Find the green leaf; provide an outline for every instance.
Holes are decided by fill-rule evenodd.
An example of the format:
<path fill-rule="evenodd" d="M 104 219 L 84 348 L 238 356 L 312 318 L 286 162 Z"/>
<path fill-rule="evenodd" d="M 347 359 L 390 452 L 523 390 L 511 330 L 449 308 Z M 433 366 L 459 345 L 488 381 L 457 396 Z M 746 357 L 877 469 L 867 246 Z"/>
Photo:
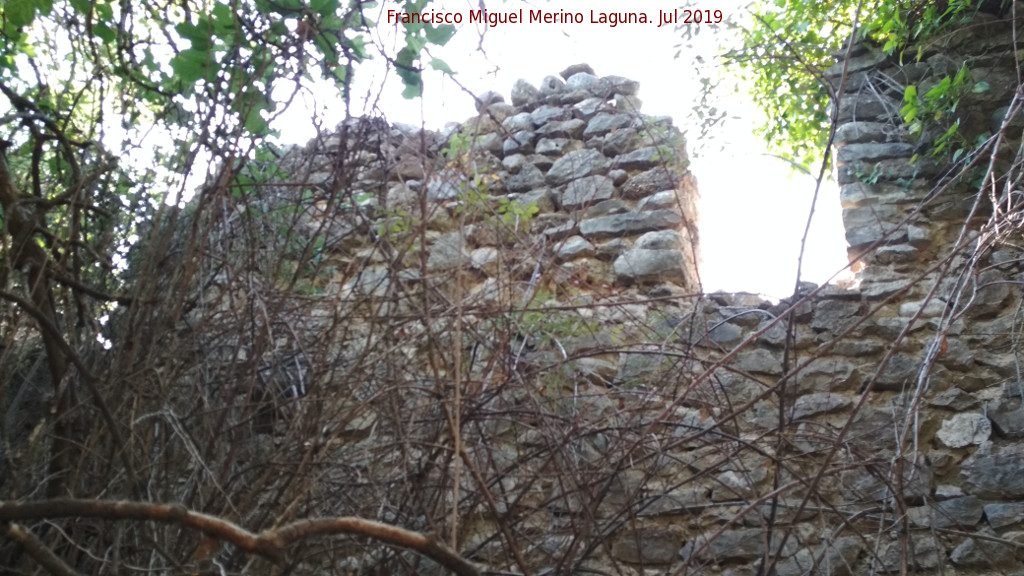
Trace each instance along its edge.
<path fill-rule="evenodd" d="M 187 86 L 193 85 L 205 76 L 209 64 L 207 53 L 193 48 L 188 50 L 183 51 L 171 59 L 170 65 L 174 71 L 176 77 Z"/>
<path fill-rule="evenodd" d="M 454 75 L 455 73 L 446 62 L 438 58 L 431 59 L 430 65 L 433 69 L 437 70 L 449 75 Z"/>
<path fill-rule="evenodd" d="M 310 0 L 309 9 L 314 13 L 322 15 L 332 14 L 337 10 L 340 5 L 339 0 Z"/>
<path fill-rule="evenodd" d="M 20 28 L 31 24 L 35 17 L 36 7 L 36 2 L 33 0 L 8 0 L 4 7 L 4 16 L 7 20 L 7 24 L 15 28 Z"/>
<path fill-rule="evenodd" d="M 445 45 L 452 37 L 455 33 L 456 30 L 454 26 L 449 24 L 444 24 L 435 27 L 429 25 L 424 27 L 425 34 L 428 41 L 434 44 L 441 46 Z"/>
<path fill-rule="evenodd" d="M 975 83 L 971 91 L 974 93 L 983 93 L 988 92 L 991 88 L 988 82 L 984 81 L 980 81 Z"/>

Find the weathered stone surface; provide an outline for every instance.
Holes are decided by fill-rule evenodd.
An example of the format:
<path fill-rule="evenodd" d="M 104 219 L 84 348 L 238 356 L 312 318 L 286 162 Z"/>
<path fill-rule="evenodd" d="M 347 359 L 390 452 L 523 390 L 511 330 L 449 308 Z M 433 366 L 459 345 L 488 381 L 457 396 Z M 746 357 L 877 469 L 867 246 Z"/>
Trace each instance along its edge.
<path fill-rule="evenodd" d="M 514 202 L 519 206 L 525 209 L 531 206 L 535 206 L 540 214 L 555 211 L 555 193 L 551 189 L 544 187 L 534 187 L 528 192 L 520 194 L 514 198 Z"/>
<path fill-rule="evenodd" d="M 1005 568 L 1020 566 L 1014 555 L 1015 547 L 1008 544 L 975 538 L 967 538 L 957 546 L 950 554 L 950 561 L 958 567 L 967 568 Z"/>
<path fill-rule="evenodd" d="M 591 73 L 583 72 L 579 72 L 567 78 L 566 79 L 566 88 L 571 91 L 580 90 L 589 91 L 592 86 L 598 81 L 597 77 Z"/>
<path fill-rule="evenodd" d="M 578 140 L 572 140 L 565 138 L 542 138 L 537 143 L 535 149 L 535 153 L 550 156 L 557 156 L 575 150 L 583 149 L 583 143 Z"/>
<path fill-rule="evenodd" d="M 583 138 L 589 138 L 597 136 L 602 136 L 616 129 L 628 127 L 633 123 L 634 117 L 627 114 L 601 112 L 590 119 L 583 133 Z"/>
<path fill-rule="evenodd" d="M 580 139 L 586 124 L 583 120 L 577 119 L 572 119 L 564 121 L 554 121 L 548 122 L 537 128 L 536 132 L 541 135 L 546 137 L 559 138 Z"/>
<path fill-rule="evenodd" d="M 763 556 L 765 548 L 765 532 L 759 528 L 738 530 L 727 530 L 716 538 L 710 539 L 712 534 L 701 535 L 687 542 L 679 552 L 680 557 L 685 560 L 695 555 L 699 558 L 714 558 L 721 562 L 743 561 L 756 559 Z M 782 556 L 787 557 L 796 553 L 798 546 L 794 538 L 788 538 L 783 550 Z M 776 550 L 780 542 L 773 542 L 771 549 Z M 781 538 L 777 533 L 775 538 Z"/>
<path fill-rule="evenodd" d="M 611 86 L 612 93 L 622 95 L 629 96 L 637 94 L 639 87 L 638 82 L 619 76 L 606 76 L 600 79 Z"/>
<path fill-rule="evenodd" d="M 574 114 L 577 118 L 584 120 L 589 120 L 600 112 L 611 109 L 603 98 L 594 98 L 589 98 L 578 103 L 573 106 Z"/>
<path fill-rule="evenodd" d="M 591 75 L 595 74 L 594 70 L 588 63 L 580 63 L 569 66 L 560 72 L 560 76 L 565 79 L 568 79 L 574 75 L 579 73 L 583 73 Z"/>
<path fill-rule="evenodd" d="M 904 143 L 852 143 L 838 148 L 837 157 L 840 164 L 856 161 L 874 161 L 893 158 L 910 158 L 915 152 L 915 145 Z"/>
<path fill-rule="evenodd" d="M 644 234 L 636 240 L 634 247 L 639 249 L 658 250 L 677 250 L 681 248 L 682 244 L 682 240 L 678 232 L 671 230 L 661 230 L 659 231 L 649 232 Z"/>
<path fill-rule="evenodd" d="M 963 411 L 973 408 L 978 405 L 978 400 L 972 395 L 957 387 L 953 387 L 930 399 L 928 403 L 934 406 L 949 408 L 958 411 Z"/>
<path fill-rule="evenodd" d="M 630 199 L 636 199 L 648 196 L 654 193 L 665 190 L 674 189 L 678 181 L 678 175 L 671 171 L 663 167 L 657 167 L 635 175 L 630 178 L 622 185 L 621 190 L 623 197 Z"/>
<path fill-rule="evenodd" d="M 984 506 L 985 516 L 991 528 L 998 529 L 1024 522 L 1024 503 L 992 503 Z"/>
<path fill-rule="evenodd" d="M 980 522 L 984 511 L 982 503 L 972 496 L 966 496 L 943 501 L 924 506 L 908 509 L 908 518 L 917 526 L 933 528 L 950 528 L 954 527 L 967 528 L 974 526 Z"/>
<path fill-rule="evenodd" d="M 440 202 L 455 199 L 460 195 L 462 190 L 460 184 L 463 180 L 462 175 L 451 171 L 442 171 L 430 179 L 427 183 L 427 199 L 431 202 Z"/>
<path fill-rule="evenodd" d="M 563 93 L 565 90 L 565 84 L 563 80 L 555 76 L 546 76 L 541 83 L 539 90 L 541 96 Z"/>
<path fill-rule="evenodd" d="M 989 417 L 999 436 L 1009 439 L 1017 439 L 1024 438 L 1024 409 L 1019 408 L 1002 411 L 994 411 L 989 413 Z"/>
<path fill-rule="evenodd" d="M 842 146 L 847 144 L 881 142 L 887 141 L 889 133 L 893 131 L 892 125 L 876 122 L 852 122 L 844 124 L 837 128 L 834 143 L 838 146 Z"/>
<path fill-rule="evenodd" d="M 946 446 L 952 448 L 960 448 L 974 444 L 980 444 L 988 440 L 991 435 L 992 427 L 988 418 L 980 413 L 962 413 L 943 420 L 936 437 Z"/>
<path fill-rule="evenodd" d="M 469 267 L 472 262 L 470 254 L 460 233 L 452 232 L 440 236 L 431 246 L 427 262 L 427 270 L 431 272 L 447 270 L 459 267 Z"/>
<path fill-rule="evenodd" d="M 792 408 L 791 419 L 796 420 L 807 418 L 824 413 L 829 413 L 837 411 L 847 407 L 852 403 L 850 399 L 843 395 L 830 393 L 814 393 L 801 396 L 794 403 Z"/>
<path fill-rule="evenodd" d="M 519 79 L 514 84 L 511 91 L 511 101 L 514 106 L 523 106 L 535 100 L 539 97 L 539 91 L 532 85 L 523 79 Z"/>
<path fill-rule="evenodd" d="M 555 106 L 543 105 L 534 110 L 530 115 L 530 119 L 532 123 L 532 128 L 541 126 L 554 121 L 566 121 L 571 119 L 571 112 L 567 108 L 560 106 Z"/>
<path fill-rule="evenodd" d="M 609 165 L 609 160 L 601 153 L 592 149 L 584 149 L 571 152 L 558 159 L 547 172 L 547 181 L 553 185 L 561 185 L 576 179 L 596 174 L 602 174 L 607 172 Z"/>
<path fill-rule="evenodd" d="M 602 201 L 588 207 L 585 212 L 585 217 L 588 218 L 631 212 L 629 206 L 620 199 L 613 199 Z"/>
<path fill-rule="evenodd" d="M 781 358 L 775 354 L 767 350 L 755 348 L 746 348 L 738 352 L 733 363 L 734 367 L 745 372 L 760 373 L 777 375 L 781 373 L 782 369 Z"/>
<path fill-rule="evenodd" d="M 611 179 L 602 175 L 594 175 L 581 178 L 573 181 L 568 184 L 562 196 L 562 204 L 568 211 L 585 206 L 590 207 L 602 201 L 612 198 L 614 191 L 614 186 Z"/>
<path fill-rule="evenodd" d="M 876 50 L 870 50 L 858 56 L 853 57 L 847 62 L 841 61 L 827 69 L 825 72 L 825 77 L 838 77 L 844 74 L 851 74 L 857 72 L 874 68 L 885 61 L 887 56 L 884 52 Z"/>
<path fill-rule="evenodd" d="M 523 192 L 535 189 L 544 186 L 546 180 L 544 174 L 535 166 L 531 164 L 525 164 L 520 171 L 509 178 L 506 184 L 507 189 L 512 192 Z"/>
<path fill-rule="evenodd" d="M 674 526 L 667 528 L 649 528 L 634 532 L 630 530 L 623 530 L 621 535 L 615 541 L 612 547 L 612 556 L 621 561 L 632 564 L 659 565 L 670 564 L 676 557 L 683 543 L 682 531 Z"/>
<path fill-rule="evenodd" d="M 1024 445 L 995 446 L 990 442 L 985 442 L 976 451 L 961 464 L 961 474 L 965 491 L 978 497 L 992 499 L 1024 498 L 1024 476 L 1021 472 L 1024 468 Z"/>
<path fill-rule="evenodd" d="M 613 167 L 628 170 L 647 170 L 663 163 L 671 159 L 668 148 L 650 147 L 646 147 L 620 155 L 613 161 Z"/>
<path fill-rule="evenodd" d="M 686 272 L 685 261 L 682 254 L 676 250 L 653 250 L 633 249 L 622 254 L 613 262 L 613 270 L 615 275 L 619 280 L 630 283 L 674 282 L 678 284 L 684 284 L 686 280 Z"/>
<path fill-rule="evenodd" d="M 803 549 L 790 558 L 780 562 L 777 568 L 777 576 L 853 576 L 858 573 L 855 569 L 858 557 L 865 546 L 863 542 L 859 537 L 850 536 L 838 538 L 833 542 L 820 545 L 814 553 L 807 549 Z"/>
<path fill-rule="evenodd" d="M 507 155 L 512 154 L 531 154 L 534 150 L 534 141 L 536 137 L 536 133 L 529 131 L 519 131 L 514 133 L 503 142 L 503 154 Z"/>
<path fill-rule="evenodd" d="M 639 234 L 656 230 L 673 229 L 679 225 L 682 221 L 678 213 L 670 210 L 659 210 L 650 212 L 619 214 L 584 220 L 580 223 L 580 230 L 583 236 L 596 238 L 618 236 L 629 234 Z"/>
<path fill-rule="evenodd" d="M 859 313 L 861 306 L 860 302 L 854 301 L 826 299 L 820 301 L 814 305 L 814 310 L 811 322 L 811 327 L 816 330 L 828 330 L 834 333 L 841 333 Z"/>
<path fill-rule="evenodd" d="M 491 90 L 477 96 L 474 103 L 478 113 L 480 113 L 487 109 L 493 104 L 505 102 L 504 96 L 497 92 Z"/>
<path fill-rule="evenodd" d="M 591 243 L 579 236 L 570 236 L 556 246 L 555 251 L 557 257 L 561 260 L 565 261 L 585 257 L 592 257 L 595 253 L 595 248 Z"/>
<path fill-rule="evenodd" d="M 941 545 L 932 534 L 911 534 L 909 548 L 911 552 L 909 558 L 905 558 L 903 547 L 898 539 L 887 539 L 882 545 L 878 558 L 871 561 L 872 567 L 880 572 L 900 572 L 904 564 L 904 559 L 912 567 L 923 570 L 935 569 L 944 559 L 945 553 Z"/>
<path fill-rule="evenodd" d="M 502 123 L 502 127 L 510 133 L 514 133 L 524 131 L 531 131 L 534 127 L 530 114 L 526 112 L 523 112 L 506 118 Z"/>
<path fill-rule="evenodd" d="M 859 498 L 878 502 L 891 500 L 892 496 L 892 486 L 877 475 L 863 468 L 857 468 L 840 473 L 842 498 L 850 500 Z M 904 498 L 909 502 L 921 502 L 925 498 L 930 496 L 933 471 L 931 467 L 924 463 L 919 463 L 916 468 L 908 464 L 904 468 L 902 485 Z M 869 446 L 877 448 L 880 436 L 889 431 L 876 429 L 871 435 L 866 438 Z"/>
<path fill-rule="evenodd" d="M 870 94 L 860 95 L 854 95 L 846 94 L 840 104 L 838 118 L 841 123 L 853 120 L 860 121 L 871 121 L 889 118 L 898 114 L 900 107 L 897 101 L 885 97 Z"/>

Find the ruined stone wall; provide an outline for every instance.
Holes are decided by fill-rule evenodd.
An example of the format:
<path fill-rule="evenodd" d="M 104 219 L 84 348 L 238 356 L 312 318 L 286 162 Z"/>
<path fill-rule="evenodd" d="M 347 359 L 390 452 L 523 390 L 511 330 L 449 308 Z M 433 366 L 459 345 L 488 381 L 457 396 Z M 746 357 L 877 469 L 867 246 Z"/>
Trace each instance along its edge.
<path fill-rule="evenodd" d="M 935 82 L 970 54 L 971 77 L 992 87 L 964 102 L 968 124 L 1003 128 L 1018 121 L 1001 108 L 1016 85 L 1008 27 L 986 22 L 986 33 L 966 32 L 918 62 L 902 66 L 868 46 L 857 46 L 829 73 L 841 90 L 836 156 L 851 256 L 866 263 L 858 290 L 805 286 L 790 299 L 774 303 L 749 294 L 700 294 L 696 190 L 679 134 L 668 120 L 642 117 L 635 82 L 613 77 L 598 78 L 584 65 L 544 79 L 539 88 L 517 82 L 508 105 L 495 93 L 480 97 L 480 116 L 441 134 L 365 121 L 351 122 L 304 148 L 289 150 L 278 164 L 301 191 L 275 181 L 279 193 L 261 204 L 262 215 L 296 204 L 287 230 L 323 240 L 298 245 L 282 263 L 259 272 L 309 292 L 308 316 L 308 335 L 279 336 L 280 345 L 244 355 L 264 362 L 283 346 L 303 350 L 302 340 L 328 339 L 345 352 L 334 364 L 304 359 L 312 390 L 297 403 L 301 411 L 332 406 L 337 417 L 320 455 L 347 497 L 322 500 L 323 511 L 365 515 L 422 530 L 434 525 L 430 510 L 400 503 L 411 492 L 439 507 L 450 506 L 451 477 L 460 485 L 460 551 L 489 569 L 562 573 L 755 575 L 771 562 L 777 575 L 893 573 L 908 570 L 952 574 L 1015 574 L 1024 559 L 1024 412 L 1019 367 L 1021 294 L 1015 183 L 991 198 L 927 154 L 908 162 L 926 143 L 907 137 L 898 116 L 903 84 Z M 213 281 L 203 315 L 228 308 L 224 293 L 249 302 L 254 297 L 228 280 Z M 450 408 L 460 412 L 461 473 L 447 452 Z M 354 547 L 345 561 L 363 567 L 382 560 L 377 552 Z M 351 186 L 343 197 L 320 194 L 336 187 L 346 169 Z M 1021 141 L 1019 128 L 1002 139 L 1010 149 Z"/>

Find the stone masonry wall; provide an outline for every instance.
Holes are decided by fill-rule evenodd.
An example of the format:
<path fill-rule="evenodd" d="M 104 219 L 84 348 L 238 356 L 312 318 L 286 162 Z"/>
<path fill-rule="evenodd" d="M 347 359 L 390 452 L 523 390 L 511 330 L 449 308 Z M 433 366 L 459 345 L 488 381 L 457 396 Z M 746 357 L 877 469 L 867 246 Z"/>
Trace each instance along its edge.
<path fill-rule="evenodd" d="M 642 117 L 635 81 L 597 76 L 584 64 L 545 78 L 538 88 L 520 80 L 507 103 L 493 92 L 480 97 L 478 117 L 440 134 L 363 120 L 282 156 L 279 165 L 304 191 L 278 186 L 259 211 L 266 215 L 302 196 L 289 231 L 324 239 L 293 254 L 323 254 L 312 273 L 288 275 L 320 300 L 306 308 L 307 333 L 331 340 L 346 360 L 310 380 L 319 388 L 298 405 L 336 403 L 340 415 L 325 465 L 347 490 L 344 505 L 326 497 L 321 506 L 332 513 L 357 513 L 423 530 L 427 514 L 383 505 L 414 491 L 442 503 L 452 467 L 430 450 L 445 439 L 438 393 L 462 381 L 464 461 L 481 474 L 460 476 L 461 552 L 488 569 L 562 573 L 760 575 L 769 561 L 778 575 L 872 573 L 1019 574 L 1024 555 L 1024 397 L 1018 365 L 1021 260 L 1006 229 L 993 227 L 993 204 L 929 157 L 907 163 L 923 144 L 905 137 L 898 117 L 900 82 L 935 82 L 967 58 L 975 83 L 984 78 L 992 91 L 970 97 L 964 132 L 1002 125 L 1008 93 L 1016 84 L 1008 27 L 991 21 L 985 34 L 962 34 L 918 63 L 899 66 L 869 46 L 858 46 L 829 73 L 841 91 L 836 157 L 851 255 L 865 262 L 859 290 L 809 286 L 780 303 L 745 294 L 700 294 L 696 190 L 679 134 L 667 119 Z M 224 309 L 224 293 L 252 299 L 229 278 L 210 283 L 208 315 Z M 342 201 L 320 199 L 354 165 L 352 192 Z M 372 359 L 355 390 L 336 384 L 362 358 Z M 352 547 L 346 561 L 363 567 L 382 560 L 377 552 Z M 327 306 L 345 318 L 345 330 L 317 325 Z M 383 360 L 397 356 L 409 372 L 385 371 Z M 385 388 L 399 391 L 388 406 L 376 403 Z M 1003 139 L 1011 148 L 1020 142 L 1020 127 Z M 459 363 L 438 361 L 457 349 Z M 381 480 L 369 487 L 355 478 Z M 403 472 L 418 469 L 414 483 Z"/>

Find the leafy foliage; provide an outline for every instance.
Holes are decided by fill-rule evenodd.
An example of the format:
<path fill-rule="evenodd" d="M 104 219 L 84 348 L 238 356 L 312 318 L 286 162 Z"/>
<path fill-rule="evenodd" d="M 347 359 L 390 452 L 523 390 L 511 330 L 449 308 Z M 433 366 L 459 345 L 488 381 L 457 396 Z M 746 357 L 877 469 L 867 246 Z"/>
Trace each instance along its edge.
<path fill-rule="evenodd" d="M 844 41 L 854 35 L 858 38 L 871 38 L 887 52 L 904 60 L 922 57 L 923 41 L 972 18 L 981 3 L 969 0 L 924 3 L 901 0 L 831 0 L 827 2 L 807 2 L 803 0 L 759 0 L 751 4 L 753 20 L 743 31 L 743 47 L 733 50 L 728 59 L 750 80 L 754 102 L 766 113 L 767 123 L 759 130 L 771 147 L 785 158 L 806 169 L 820 160 L 820 153 L 828 139 L 830 119 L 827 110 L 830 86 L 824 77 L 825 71 L 836 63 L 833 54 L 842 50 Z M 910 96 L 903 114 L 918 117 L 916 111 L 926 109 L 930 117 L 953 108 L 952 91 L 934 88 L 918 100 L 916 93 Z M 919 46 L 913 53 L 904 55 L 903 50 L 910 44 Z"/>

